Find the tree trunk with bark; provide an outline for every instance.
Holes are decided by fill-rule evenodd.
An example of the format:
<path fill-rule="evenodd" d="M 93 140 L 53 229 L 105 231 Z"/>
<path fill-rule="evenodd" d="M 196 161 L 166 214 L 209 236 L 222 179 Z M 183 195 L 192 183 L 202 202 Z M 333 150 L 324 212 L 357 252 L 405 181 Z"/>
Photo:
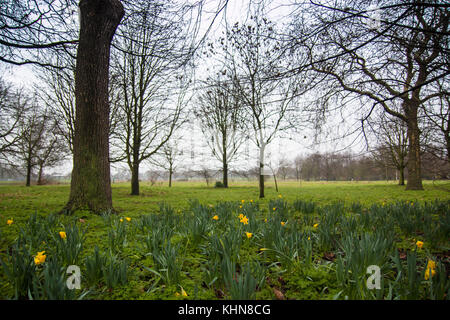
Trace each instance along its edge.
<path fill-rule="evenodd" d="M 172 165 L 170 165 L 169 172 L 169 187 L 173 186 L 172 185 L 172 178 L 173 172 Z"/>
<path fill-rule="evenodd" d="M 42 185 L 43 183 L 42 179 L 43 173 L 43 165 L 42 161 L 39 165 L 38 177 L 37 181 L 37 185 Z"/>
<path fill-rule="evenodd" d="M 226 160 L 227 159 L 224 159 L 223 166 L 223 180 L 224 188 L 228 188 L 228 164 Z"/>
<path fill-rule="evenodd" d="M 28 188 L 31 184 L 31 173 L 32 167 L 31 162 L 29 159 L 27 162 L 26 180 L 26 185 Z"/>
<path fill-rule="evenodd" d="M 228 171 L 227 152 L 227 147 L 226 134 L 226 130 L 223 130 L 222 135 L 222 149 L 223 151 L 222 155 L 223 169 L 223 182 L 224 188 L 228 188 Z"/>
<path fill-rule="evenodd" d="M 408 112 L 407 117 L 407 132 L 409 144 L 408 145 L 408 164 L 407 162 L 408 177 L 406 186 L 406 190 L 423 190 L 421 171 L 420 134 L 420 130 L 418 126 L 417 113 L 418 107 L 414 106 L 410 106 L 407 111 Z"/>
<path fill-rule="evenodd" d="M 131 195 L 139 195 L 140 191 L 139 180 L 139 163 L 134 162 L 131 169 Z"/>
<path fill-rule="evenodd" d="M 71 212 L 78 209 L 87 209 L 97 213 L 113 209 L 112 204 L 109 155 L 109 109 L 108 94 L 110 45 L 116 29 L 124 14 L 124 8 L 119 0 L 81 0 L 79 4 L 80 14 L 80 31 L 77 57 L 75 81 L 76 113 L 73 153 L 73 166 L 70 195 L 65 210 Z"/>
<path fill-rule="evenodd" d="M 265 146 L 264 141 L 262 138 L 262 133 L 260 139 L 261 140 L 260 155 L 259 177 L 259 189 L 260 193 L 259 194 L 259 198 L 264 198 L 264 156 Z"/>
<path fill-rule="evenodd" d="M 404 167 L 400 167 L 399 170 L 399 184 L 400 186 L 404 186 L 405 184 L 405 178 L 404 171 Z"/>

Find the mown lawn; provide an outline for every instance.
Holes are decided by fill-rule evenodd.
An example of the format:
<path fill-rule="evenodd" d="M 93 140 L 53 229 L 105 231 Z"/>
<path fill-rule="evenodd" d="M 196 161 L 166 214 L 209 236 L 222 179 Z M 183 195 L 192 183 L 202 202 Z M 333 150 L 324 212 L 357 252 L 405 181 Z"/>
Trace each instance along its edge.
<path fill-rule="evenodd" d="M 424 182 L 425 191 L 406 191 L 395 183 L 377 182 L 314 182 L 280 181 L 278 193 L 270 180 L 266 185 L 266 198 L 259 200 L 257 182 L 234 182 L 229 189 L 209 187 L 203 182 L 175 182 L 172 188 L 141 183 L 141 196 L 131 196 L 129 183 L 113 184 L 113 205 L 119 214 L 98 216 L 87 212 L 78 212 L 72 216 L 56 215 L 68 199 L 69 185 L 25 186 L 8 184 L 0 185 L 0 257 L 4 263 L 0 269 L 0 298 L 29 298 L 24 288 L 28 288 L 35 299 L 67 298 L 104 299 L 267 299 L 283 298 L 292 299 L 395 299 L 448 299 L 449 283 L 450 182 Z M 82 276 L 82 290 L 55 289 L 58 283 L 64 283 L 65 274 L 60 271 L 71 264 L 80 265 Z M 381 265 L 384 287 L 380 290 L 370 291 L 365 286 L 367 264 Z M 430 260 L 437 264 L 429 281 L 425 279 L 426 266 Z M 46 251 L 47 260 L 41 264 L 34 263 L 37 252 Z M 61 231 L 67 232 L 66 239 L 58 236 Z M 417 241 L 424 242 L 423 249 L 416 246 Z M 94 255 L 96 245 L 100 251 Z"/>

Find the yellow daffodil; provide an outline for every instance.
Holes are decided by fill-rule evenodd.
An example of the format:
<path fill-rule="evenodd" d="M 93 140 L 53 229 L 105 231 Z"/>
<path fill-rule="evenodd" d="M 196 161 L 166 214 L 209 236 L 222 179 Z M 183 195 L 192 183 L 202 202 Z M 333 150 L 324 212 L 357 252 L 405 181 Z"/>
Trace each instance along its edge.
<path fill-rule="evenodd" d="M 179 296 L 180 295 L 177 291 L 175 294 L 175 296 Z"/>
<path fill-rule="evenodd" d="M 241 200 L 241 203 L 244 204 L 245 202 L 245 200 Z"/>
<path fill-rule="evenodd" d="M 282 197 L 281 193 L 280 195 L 278 195 L 279 198 L 283 198 Z"/>
<path fill-rule="evenodd" d="M 182 287 L 181 289 L 181 295 L 187 297 L 188 295 L 184 289 Z"/>
<path fill-rule="evenodd" d="M 129 217 L 124 218 L 129 222 L 131 221 L 131 218 Z"/>
<path fill-rule="evenodd" d="M 66 239 L 67 235 L 66 237 L 66 232 L 62 231 L 60 232 L 59 233 L 59 234 L 62 239 Z"/>
<path fill-rule="evenodd" d="M 423 246 L 424 242 L 420 241 L 418 241 L 417 240 L 416 245 L 420 250 Z"/>
<path fill-rule="evenodd" d="M 215 220 L 219 220 L 219 219 L 218 215 L 215 215 L 215 217 L 214 215 L 212 219 Z"/>
<path fill-rule="evenodd" d="M 264 221 L 266 224 L 268 220 L 267 219 L 266 217 L 264 220 Z"/>
<path fill-rule="evenodd" d="M 241 219 L 245 218 L 243 217 L 245 216 L 241 213 L 242 214 L 239 214 L 238 218 Z"/>
<path fill-rule="evenodd" d="M 242 209 L 242 205 L 241 205 L 238 207 Z"/>
<path fill-rule="evenodd" d="M 7 225 L 9 225 L 13 224 L 13 219 L 8 219 L 7 221 Z"/>
<path fill-rule="evenodd" d="M 122 222 L 123 222 L 123 219 L 121 217 L 119 221 Z"/>
<path fill-rule="evenodd" d="M 41 251 L 43 252 L 38 252 L 34 259 L 35 264 L 38 265 L 44 263 L 46 258 L 46 255 L 44 255 L 45 251 Z"/>
<path fill-rule="evenodd" d="M 285 222 L 282 221 L 281 224 L 281 226 L 285 226 Z"/>
<path fill-rule="evenodd" d="M 245 225 L 249 224 L 248 223 L 248 218 L 245 216 L 239 221 Z"/>
<path fill-rule="evenodd" d="M 263 251 L 269 250 L 266 248 L 261 248 L 258 250 Z"/>
<path fill-rule="evenodd" d="M 247 237 L 247 238 L 251 238 L 253 234 L 249 232 L 245 232 L 245 233 Z"/>
<path fill-rule="evenodd" d="M 436 271 L 434 269 L 430 268 L 429 267 L 426 271 L 424 276 L 425 280 L 428 280 L 430 276 L 430 273 L 432 278 L 436 273 Z"/>
<path fill-rule="evenodd" d="M 277 208 L 273 207 L 273 211 L 277 210 L 275 209 Z"/>
<path fill-rule="evenodd" d="M 251 198 L 250 202 L 253 203 L 253 200 Z"/>
<path fill-rule="evenodd" d="M 435 261 L 431 260 L 428 260 L 427 267 L 425 268 L 429 269 L 433 269 L 433 271 L 436 267 L 436 265 Z"/>
<path fill-rule="evenodd" d="M 308 236 L 308 240 L 311 240 L 310 236 L 309 238 Z"/>
<path fill-rule="evenodd" d="M 317 223 L 313 225 L 313 228 L 317 228 L 319 224 Z"/>

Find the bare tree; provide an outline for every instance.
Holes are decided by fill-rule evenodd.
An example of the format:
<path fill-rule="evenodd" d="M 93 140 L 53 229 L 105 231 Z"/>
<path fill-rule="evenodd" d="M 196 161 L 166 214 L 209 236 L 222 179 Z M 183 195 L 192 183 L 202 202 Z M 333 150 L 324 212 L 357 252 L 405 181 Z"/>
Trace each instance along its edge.
<path fill-rule="evenodd" d="M 368 9 L 364 2 L 349 0 L 335 2 L 333 7 L 314 3 L 317 23 L 313 26 L 314 32 L 307 33 L 300 43 L 307 46 L 311 54 L 309 64 L 319 74 L 327 75 L 332 81 L 326 84 L 334 88 L 330 93 L 340 95 L 342 101 L 349 101 L 356 96 L 369 107 L 361 119 L 362 127 L 379 105 L 386 113 L 401 120 L 407 125 L 408 139 L 408 171 L 407 190 L 422 190 L 420 147 L 420 129 L 418 119 L 418 110 L 429 100 L 447 93 L 440 90 L 435 91 L 430 84 L 441 79 L 448 79 L 448 42 L 445 37 L 448 33 L 449 13 L 444 6 L 436 5 L 435 1 L 406 3 L 399 1 L 380 1 L 378 11 L 380 12 L 379 27 L 374 27 L 367 15 Z M 391 105 L 390 101 L 398 102 Z"/>
<path fill-rule="evenodd" d="M 29 110 L 20 121 L 20 139 L 18 145 L 18 150 L 17 154 L 20 160 L 24 165 L 26 172 L 26 186 L 31 186 L 31 177 L 33 169 L 38 165 L 38 152 L 40 152 L 44 143 L 45 135 L 47 134 L 46 127 L 49 120 L 49 117 L 46 111 L 41 109 L 37 103 L 38 102 L 34 99 Z"/>
<path fill-rule="evenodd" d="M 183 122 L 181 116 L 185 103 L 187 79 L 182 67 L 184 51 L 184 46 L 188 36 L 184 34 L 183 23 L 172 11 L 172 2 L 155 1 L 142 3 L 140 12 L 135 12 L 134 21 L 129 20 L 120 31 L 123 37 L 117 45 L 121 48 L 115 59 L 115 80 L 119 83 L 121 99 L 118 101 L 121 119 L 114 143 L 118 145 L 119 152 L 117 159 L 126 161 L 132 174 L 131 187 L 131 195 L 139 195 L 139 168 L 141 163 L 156 154 L 169 140 L 174 132 Z"/>
<path fill-rule="evenodd" d="M 423 109 L 426 117 L 432 128 L 431 128 L 434 139 L 433 143 L 427 146 L 430 151 L 437 157 L 442 159 L 446 159 L 450 165 L 450 94 L 446 94 L 430 100 Z M 441 92 L 448 92 L 448 82 L 439 81 L 436 84 Z"/>
<path fill-rule="evenodd" d="M 7 163 L 12 164 L 10 160 L 16 152 L 17 143 L 20 141 L 21 136 L 19 131 L 20 123 L 27 107 L 28 99 L 23 90 L 17 90 L 10 84 L 0 79 L 0 163 L 7 164 Z"/>
<path fill-rule="evenodd" d="M 207 185 L 208 188 L 214 175 L 213 174 L 212 170 L 210 169 L 204 165 L 203 164 L 199 170 L 198 169 L 198 174 L 204 179 Z"/>
<path fill-rule="evenodd" d="M 388 166 L 397 169 L 399 173 L 399 185 L 404 185 L 405 177 L 404 171 L 407 165 L 408 145 L 407 127 L 402 121 L 397 118 L 388 117 L 383 114 L 381 114 L 377 122 L 372 127 L 373 130 L 378 142 L 378 147 L 373 151 L 374 158 Z"/>
<path fill-rule="evenodd" d="M 299 181 L 302 179 L 302 167 L 304 160 L 303 156 L 301 155 L 297 155 L 293 161 L 293 162 L 295 173 L 296 180 Z"/>
<path fill-rule="evenodd" d="M 57 129 L 57 121 L 49 114 L 49 118 L 45 124 L 45 133 L 39 148 L 36 155 L 36 164 L 38 169 L 38 173 L 37 184 L 40 185 L 44 184 L 43 176 L 45 168 L 50 168 L 55 166 L 62 162 L 66 157 L 69 152 L 68 146 L 66 144 L 63 137 L 62 137 Z"/>
<path fill-rule="evenodd" d="M 176 139 L 170 141 L 163 146 L 159 152 L 154 155 L 154 157 L 150 158 L 149 161 L 152 164 L 158 167 L 165 169 L 168 173 L 169 182 L 168 183 L 170 188 L 172 185 L 172 178 L 174 173 L 176 169 L 181 156 L 183 155 L 183 151 L 180 148 L 178 141 L 179 138 L 174 138 Z"/>
<path fill-rule="evenodd" d="M 286 180 L 290 173 L 292 168 L 291 168 L 289 160 L 282 156 L 279 160 L 277 168 L 277 174 L 284 180 Z"/>
<path fill-rule="evenodd" d="M 253 133 L 250 138 L 260 150 L 259 163 L 259 197 L 264 198 L 265 152 L 266 148 L 274 139 L 277 133 L 292 128 L 294 123 L 286 120 L 291 119 L 288 115 L 299 110 L 292 104 L 299 95 L 300 88 L 294 79 L 276 78 L 278 74 L 284 70 L 283 58 L 284 54 L 282 50 L 280 40 L 275 39 L 275 25 L 264 17 L 256 8 L 248 23 L 241 25 L 237 23 L 228 31 L 225 46 L 228 72 L 237 90 L 237 94 L 245 110 L 249 128 Z"/>
<path fill-rule="evenodd" d="M 199 97 L 198 108 L 194 111 L 201 124 L 201 128 L 208 145 L 216 159 L 222 162 L 223 182 L 224 187 L 228 189 L 228 178 L 229 164 L 237 157 L 239 148 L 245 137 L 243 133 L 242 105 L 232 87 L 229 83 L 222 81 L 219 78 L 209 81 L 205 90 Z"/>

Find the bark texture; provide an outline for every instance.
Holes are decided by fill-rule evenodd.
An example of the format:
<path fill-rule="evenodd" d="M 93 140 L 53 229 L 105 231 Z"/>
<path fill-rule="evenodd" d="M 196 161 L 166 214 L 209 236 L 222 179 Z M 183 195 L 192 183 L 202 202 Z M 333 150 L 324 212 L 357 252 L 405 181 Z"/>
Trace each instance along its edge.
<path fill-rule="evenodd" d="M 76 110 L 75 130 L 73 152 L 73 169 L 72 173 L 70 197 L 65 209 L 69 211 L 80 209 L 87 209 L 97 213 L 112 209 L 109 152 L 109 110 L 108 93 L 110 45 L 116 29 L 124 14 L 123 6 L 119 0 L 81 0 L 79 4 L 81 20 L 75 80 Z"/>

